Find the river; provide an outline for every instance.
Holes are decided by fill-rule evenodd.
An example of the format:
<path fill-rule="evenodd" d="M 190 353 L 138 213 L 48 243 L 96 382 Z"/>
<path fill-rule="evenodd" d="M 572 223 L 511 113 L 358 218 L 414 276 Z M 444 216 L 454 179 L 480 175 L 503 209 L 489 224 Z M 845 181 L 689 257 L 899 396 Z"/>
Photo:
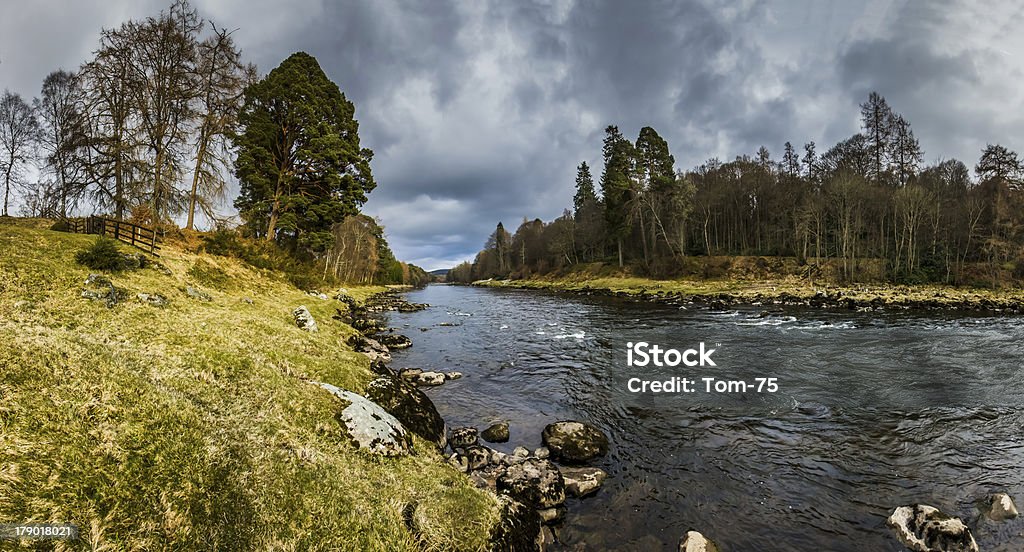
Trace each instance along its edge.
<path fill-rule="evenodd" d="M 724 310 L 542 292 L 433 285 L 406 295 L 410 301 L 430 303 L 429 310 L 390 315 L 389 322 L 414 339 L 413 348 L 395 353 L 393 366 L 462 371 L 466 377 L 427 391 L 450 426 L 471 425 L 481 428 L 501 419 L 511 422 L 511 442 L 490 446 L 508 452 L 516 446 L 538 447 L 543 426 L 556 420 L 577 419 L 593 423 L 610 437 L 611 453 L 594 463 L 611 475 L 598 495 L 570 501 L 558 538 L 567 545 L 586 543 L 588 550 L 674 550 L 686 530 L 697 529 L 731 551 L 903 551 L 884 521 L 898 505 L 924 502 L 966 520 L 982 550 L 1024 551 L 1024 520 L 997 523 L 980 518 L 972 502 L 991 492 L 1006 492 L 1019 500 L 1024 494 L 1024 417 L 1018 407 L 1024 403 L 1024 320 L 1017 317 L 958 316 L 947 313 L 863 313 L 750 306 Z M 642 341 L 680 350 L 706 344 L 717 367 L 627 367 L 626 343 Z M 778 392 L 705 393 L 701 377 L 740 380 L 777 377 Z M 696 392 L 671 394 L 633 393 L 627 389 L 630 378 L 665 379 L 674 376 L 697 379 Z"/>

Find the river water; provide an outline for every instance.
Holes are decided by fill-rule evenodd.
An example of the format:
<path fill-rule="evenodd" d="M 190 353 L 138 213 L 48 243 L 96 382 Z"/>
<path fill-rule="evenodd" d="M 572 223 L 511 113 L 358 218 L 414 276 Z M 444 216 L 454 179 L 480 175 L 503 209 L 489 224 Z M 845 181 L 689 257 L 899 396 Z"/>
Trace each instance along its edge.
<path fill-rule="evenodd" d="M 991 492 L 1007 492 L 1018 500 L 1024 498 L 1024 374 L 1024 318 L 941 314 L 859 313 L 802 309 L 773 310 L 755 306 L 723 310 L 541 292 L 434 285 L 408 294 L 408 300 L 432 304 L 426 311 L 390 315 L 390 323 L 412 338 L 415 347 L 395 354 L 393 366 L 462 371 L 466 377 L 427 391 L 450 426 L 473 425 L 482 428 L 503 418 L 511 423 L 511 442 L 490 446 L 507 452 L 519 445 L 538 447 L 545 424 L 575 418 L 598 426 L 610 437 L 611 453 L 594 463 L 611 475 L 598 495 L 570 502 L 558 536 L 566 545 L 585 543 L 588 550 L 674 550 L 685 531 L 696 528 L 730 551 L 903 551 L 884 521 L 898 505 L 926 502 L 969 523 L 982 550 L 1024 551 L 1024 520 L 997 523 L 980 518 L 972 502 Z M 626 343 L 642 341 L 681 350 L 706 344 L 717 367 L 627 367 Z M 675 376 L 698 380 L 693 393 L 632 393 L 627 388 L 630 378 L 665 379 Z M 755 378 L 777 378 L 778 392 L 706 393 L 702 377 L 756 382 Z"/>

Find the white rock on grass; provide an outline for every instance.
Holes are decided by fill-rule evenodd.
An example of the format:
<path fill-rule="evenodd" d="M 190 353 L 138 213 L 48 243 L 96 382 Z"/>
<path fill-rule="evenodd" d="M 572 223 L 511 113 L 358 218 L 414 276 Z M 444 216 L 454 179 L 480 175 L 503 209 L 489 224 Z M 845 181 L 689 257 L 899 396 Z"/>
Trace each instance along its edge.
<path fill-rule="evenodd" d="M 309 332 L 317 332 L 318 328 L 317 323 L 305 305 L 301 305 L 292 312 L 298 327 Z"/>
<path fill-rule="evenodd" d="M 326 383 L 311 382 L 323 388 L 349 404 L 340 412 L 339 419 L 342 423 L 344 433 L 350 438 L 357 448 L 384 456 L 400 456 L 408 454 L 411 450 L 411 437 L 399 421 L 378 405 L 362 396 Z"/>

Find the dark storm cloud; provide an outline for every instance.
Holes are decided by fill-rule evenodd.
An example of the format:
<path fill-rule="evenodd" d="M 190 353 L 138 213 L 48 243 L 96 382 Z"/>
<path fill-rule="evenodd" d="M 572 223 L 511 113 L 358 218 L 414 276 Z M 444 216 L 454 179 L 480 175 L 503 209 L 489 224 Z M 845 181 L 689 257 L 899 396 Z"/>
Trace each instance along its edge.
<path fill-rule="evenodd" d="M 247 55 L 265 73 L 294 51 L 309 51 L 355 104 L 363 144 L 375 150 L 373 167 L 378 186 L 364 210 L 382 219 L 397 256 L 433 269 L 473 256 L 500 219 L 511 230 L 525 217 L 550 220 L 571 203 L 576 164 L 587 160 L 598 178 L 603 127 L 615 123 L 630 139 L 649 124 L 667 139 L 681 169 L 690 168 L 711 157 L 729 159 L 767 146 L 777 158 L 786 140 L 798 147 L 813 139 L 821 152 L 858 130 L 858 105 L 875 89 L 911 121 L 929 159 L 957 156 L 972 166 L 986 140 L 1018 148 L 1024 95 L 1015 84 L 1022 78 L 1022 42 L 1013 24 L 1022 17 L 1021 6 L 874 0 L 869 3 L 681 1 L 461 1 L 193 0 L 202 14 L 231 29 Z M 163 2 L 51 2 L 5 7 L 0 26 L 0 84 L 31 97 L 50 68 L 78 66 L 95 47 L 100 27 L 157 12 Z"/>

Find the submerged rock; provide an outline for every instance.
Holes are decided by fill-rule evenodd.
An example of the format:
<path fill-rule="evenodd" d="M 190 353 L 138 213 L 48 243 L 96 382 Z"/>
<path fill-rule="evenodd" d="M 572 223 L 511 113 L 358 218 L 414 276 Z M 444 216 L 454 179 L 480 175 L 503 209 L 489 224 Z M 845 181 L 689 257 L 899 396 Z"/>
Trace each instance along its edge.
<path fill-rule="evenodd" d="M 1016 518 L 1019 514 L 1014 502 L 1010 496 L 1004 493 L 993 493 L 976 502 L 976 505 L 981 513 L 993 521 L 1003 521 Z"/>
<path fill-rule="evenodd" d="M 978 547 L 970 530 L 961 519 L 949 516 L 930 505 L 917 505 L 897 507 L 887 521 L 887 525 L 894 530 L 898 538 L 906 547 L 915 552 L 978 552 Z"/>
<path fill-rule="evenodd" d="M 717 545 L 698 531 L 688 531 L 686 535 L 681 540 L 679 546 L 679 552 L 720 552 Z"/>
<path fill-rule="evenodd" d="M 546 426 L 542 434 L 543 443 L 548 448 L 555 459 L 567 463 L 576 464 L 585 462 L 608 453 L 608 439 L 601 431 L 589 424 L 577 421 L 560 421 Z"/>
<path fill-rule="evenodd" d="M 563 477 L 567 493 L 572 496 L 577 497 L 583 497 L 594 493 L 600 488 L 607 477 L 607 473 L 598 468 L 590 467 L 562 467 L 560 470 Z"/>
<path fill-rule="evenodd" d="M 540 552 L 542 545 L 541 520 L 536 510 L 508 496 L 499 496 L 500 516 L 499 520 L 492 530 L 491 534 L 492 552 Z"/>
<path fill-rule="evenodd" d="M 510 437 L 509 422 L 502 421 L 491 425 L 482 432 L 481 436 L 485 441 L 493 443 L 501 443 L 508 442 Z"/>
<path fill-rule="evenodd" d="M 318 328 L 317 323 L 305 305 L 297 307 L 293 312 L 293 314 L 296 324 L 299 328 L 309 332 L 317 332 Z"/>
<path fill-rule="evenodd" d="M 521 463 L 509 466 L 505 472 L 497 481 L 497 489 L 535 508 L 542 509 L 549 508 L 565 503 L 565 490 L 563 478 L 557 467 L 548 460 L 530 458 Z"/>
<path fill-rule="evenodd" d="M 447 381 L 455 380 L 460 379 L 464 376 L 460 371 L 451 371 L 443 373 L 446 380 Z"/>
<path fill-rule="evenodd" d="M 414 433 L 444 449 L 447 443 L 445 422 L 430 399 L 420 390 L 396 377 L 385 375 L 372 380 L 367 387 L 366 395 L 368 399 L 379 405 L 401 422 L 405 427 Z"/>
<path fill-rule="evenodd" d="M 358 449 L 385 456 L 400 456 L 408 454 L 412 447 L 412 442 L 403 425 L 394 417 L 380 406 L 362 396 L 326 383 L 315 383 L 349 404 L 341 410 L 337 417 L 342 426 L 344 432 Z"/>

